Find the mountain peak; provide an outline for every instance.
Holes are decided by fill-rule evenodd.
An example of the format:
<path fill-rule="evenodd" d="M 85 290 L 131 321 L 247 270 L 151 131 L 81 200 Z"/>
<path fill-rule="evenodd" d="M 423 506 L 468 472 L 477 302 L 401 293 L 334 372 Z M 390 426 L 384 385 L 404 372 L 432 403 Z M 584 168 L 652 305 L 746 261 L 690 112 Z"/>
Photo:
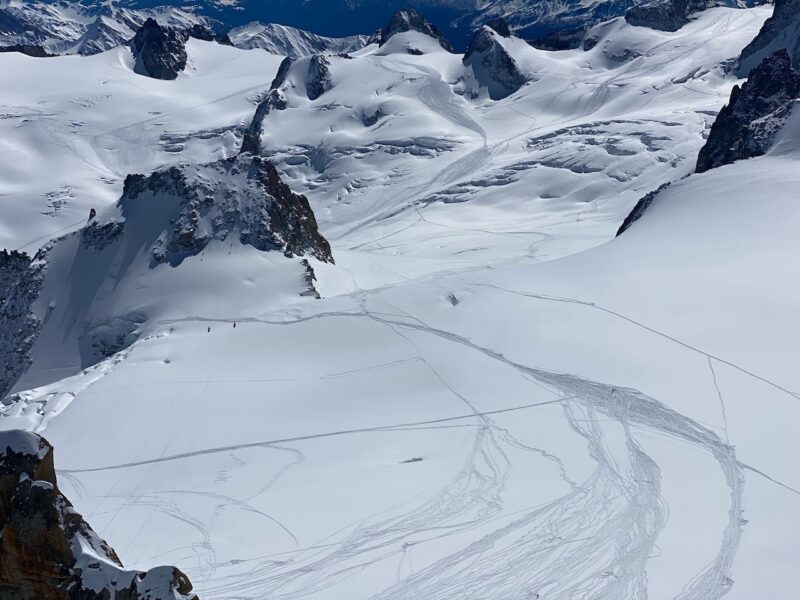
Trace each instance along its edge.
<path fill-rule="evenodd" d="M 149 17 L 139 29 L 131 42 L 131 47 L 135 60 L 134 71 L 139 74 L 158 79 L 174 80 L 185 67 L 187 60 L 187 55 L 185 47 L 186 35 L 170 27 L 162 26 L 153 18 Z"/>
<path fill-rule="evenodd" d="M 442 47 L 449 52 L 453 52 L 453 48 L 441 32 L 437 26 L 427 20 L 422 13 L 414 9 L 403 9 L 395 12 L 390 19 L 386 26 L 382 29 L 379 43 L 381 47 L 386 44 L 390 38 L 396 34 L 414 31 L 427 35 L 436 39 Z"/>

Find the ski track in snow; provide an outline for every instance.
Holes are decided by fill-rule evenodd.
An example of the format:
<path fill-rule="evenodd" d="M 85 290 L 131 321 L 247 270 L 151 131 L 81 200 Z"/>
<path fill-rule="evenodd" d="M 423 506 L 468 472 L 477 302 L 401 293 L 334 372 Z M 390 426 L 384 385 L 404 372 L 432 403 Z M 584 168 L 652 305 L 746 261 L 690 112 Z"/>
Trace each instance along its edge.
<path fill-rule="evenodd" d="M 686 584 L 679 600 L 720 598 L 729 589 L 731 566 L 741 533 L 742 468 L 733 448 L 709 429 L 637 391 L 590 381 L 572 375 L 545 371 L 514 362 L 502 354 L 449 331 L 433 328 L 413 317 L 397 320 L 369 310 L 362 300 L 362 312 L 334 311 L 288 321 L 253 319 L 205 319 L 193 317 L 165 322 L 251 322 L 287 326 L 317 319 L 342 317 L 368 319 L 387 327 L 415 348 L 418 357 L 467 408 L 467 413 L 449 418 L 358 430 L 341 431 L 203 450 L 112 466 L 61 471 L 72 480 L 80 473 L 112 469 L 126 469 L 252 447 L 286 451 L 284 444 L 299 445 L 306 439 L 429 427 L 446 422 L 469 420 L 476 431 L 469 454 L 455 475 L 435 493 L 344 529 L 342 538 L 320 540 L 311 546 L 252 561 L 245 573 L 210 579 L 218 572 L 208 532 L 211 527 L 180 511 L 178 505 L 159 495 L 132 496 L 130 503 L 147 506 L 191 525 L 202 537 L 192 548 L 205 568 L 201 577 L 205 598 L 305 598 L 384 560 L 397 565 L 398 583 L 370 597 L 383 600 L 408 598 L 449 599 L 455 594 L 467 599 L 497 597 L 570 599 L 646 597 L 646 563 L 658 551 L 656 540 L 667 520 L 667 508 L 660 494 L 660 469 L 636 439 L 639 432 L 654 432 L 707 452 L 719 465 L 730 491 L 729 519 L 714 560 Z M 428 362 L 410 335 L 431 335 L 499 362 L 555 395 L 552 401 L 481 413 Z M 497 414 L 549 404 L 560 404 L 571 429 L 584 440 L 596 467 L 588 480 L 573 482 L 557 455 L 523 444 L 491 418 Z M 511 468 L 508 450 L 534 453 L 556 463 L 571 492 L 553 501 L 512 514 L 503 514 L 503 490 Z M 462 549 L 442 557 L 420 570 L 403 572 L 403 564 L 412 565 L 414 549 L 420 545 L 459 535 L 470 539 Z M 242 500 L 211 494 L 209 498 L 273 519 Z M 616 430 L 624 433 L 626 454 L 613 451 L 607 437 Z M 266 493 L 283 472 L 304 460 L 297 449 L 296 459 L 274 475 L 255 496 Z M 277 523 L 298 547 L 300 543 L 284 525 Z M 169 494 L 196 493 L 176 489 Z"/>

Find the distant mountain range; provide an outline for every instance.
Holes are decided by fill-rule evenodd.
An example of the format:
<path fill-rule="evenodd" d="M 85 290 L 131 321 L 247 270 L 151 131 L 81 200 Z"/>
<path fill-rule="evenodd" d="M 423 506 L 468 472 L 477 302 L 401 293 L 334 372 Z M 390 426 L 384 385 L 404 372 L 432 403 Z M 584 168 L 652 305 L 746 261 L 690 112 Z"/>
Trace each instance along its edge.
<path fill-rule="evenodd" d="M 240 27 L 252 22 L 273 23 L 299 28 L 327 37 L 344 37 L 362 34 L 370 34 L 385 24 L 389 15 L 401 8 L 417 8 L 442 30 L 457 50 L 465 50 L 471 35 L 478 26 L 490 20 L 502 17 L 519 36 L 527 38 L 539 37 L 556 30 L 582 28 L 600 21 L 623 15 L 632 7 L 660 3 L 652 0 L 268 0 L 216 0 L 198 1 L 176 0 L 120 0 L 110 3 L 103 0 L 88 0 L 66 3 L 61 0 L 43 0 L 51 12 L 58 14 L 89 14 L 122 9 L 153 9 L 165 5 L 183 8 L 225 23 L 230 27 Z M 17 0 L 6 0 L 5 5 L 23 5 Z M 724 0 L 721 4 L 737 4 L 739 0 Z M 4 16 L 0 14 L 0 29 L 4 24 Z"/>

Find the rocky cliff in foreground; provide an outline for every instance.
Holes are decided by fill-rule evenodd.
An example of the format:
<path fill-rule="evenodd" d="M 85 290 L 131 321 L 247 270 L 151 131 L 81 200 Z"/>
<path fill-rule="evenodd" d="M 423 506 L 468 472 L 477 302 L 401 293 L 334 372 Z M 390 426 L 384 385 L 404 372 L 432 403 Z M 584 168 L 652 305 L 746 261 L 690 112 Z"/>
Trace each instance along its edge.
<path fill-rule="evenodd" d="M 0 431 L 0 599 L 16 600 L 198 600 L 187 577 L 175 567 L 158 567 L 145 572 L 126 570 L 112 547 L 98 536 L 59 489 L 54 464 L 53 447 L 42 437 L 24 430 Z"/>
<path fill-rule="evenodd" d="M 785 50 L 790 57 L 796 67 L 800 66 L 800 0 L 775 0 L 773 15 L 768 19 L 755 39 L 745 47 L 741 54 L 737 68 L 737 74 L 741 77 L 745 77 L 765 59 L 780 50 Z"/>
<path fill-rule="evenodd" d="M 771 148 L 776 136 L 790 115 L 800 94 L 800 72 L 794 68 L 786 50 L 781 50 L 766 59 L 750 73 L 750 79 L 740 88 L 736 85 L 731 94 L 730 101 L 720 112 L 710 131 L 709 137 L 698 158 L 697 171 L 701 172 L 739 160 L 763 155 Z"/>

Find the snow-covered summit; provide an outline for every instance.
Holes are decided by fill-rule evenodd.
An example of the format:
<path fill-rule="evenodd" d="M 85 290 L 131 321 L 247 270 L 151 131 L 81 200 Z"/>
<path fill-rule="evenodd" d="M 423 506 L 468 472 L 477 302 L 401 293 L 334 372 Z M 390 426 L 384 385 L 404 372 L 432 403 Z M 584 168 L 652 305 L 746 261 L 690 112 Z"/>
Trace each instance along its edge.
<path fill-rule="evenodd" d="M 386 25 L 381 31 L 379 45 L 383 47 L 394 35 L 409 32 L 417 32 L 436 39 L 443 49 L 452 52 L 452 47 L 437 26 L 427 20 L 422 13 L 413 9 L 402 9 L 393 14 Z"/>

